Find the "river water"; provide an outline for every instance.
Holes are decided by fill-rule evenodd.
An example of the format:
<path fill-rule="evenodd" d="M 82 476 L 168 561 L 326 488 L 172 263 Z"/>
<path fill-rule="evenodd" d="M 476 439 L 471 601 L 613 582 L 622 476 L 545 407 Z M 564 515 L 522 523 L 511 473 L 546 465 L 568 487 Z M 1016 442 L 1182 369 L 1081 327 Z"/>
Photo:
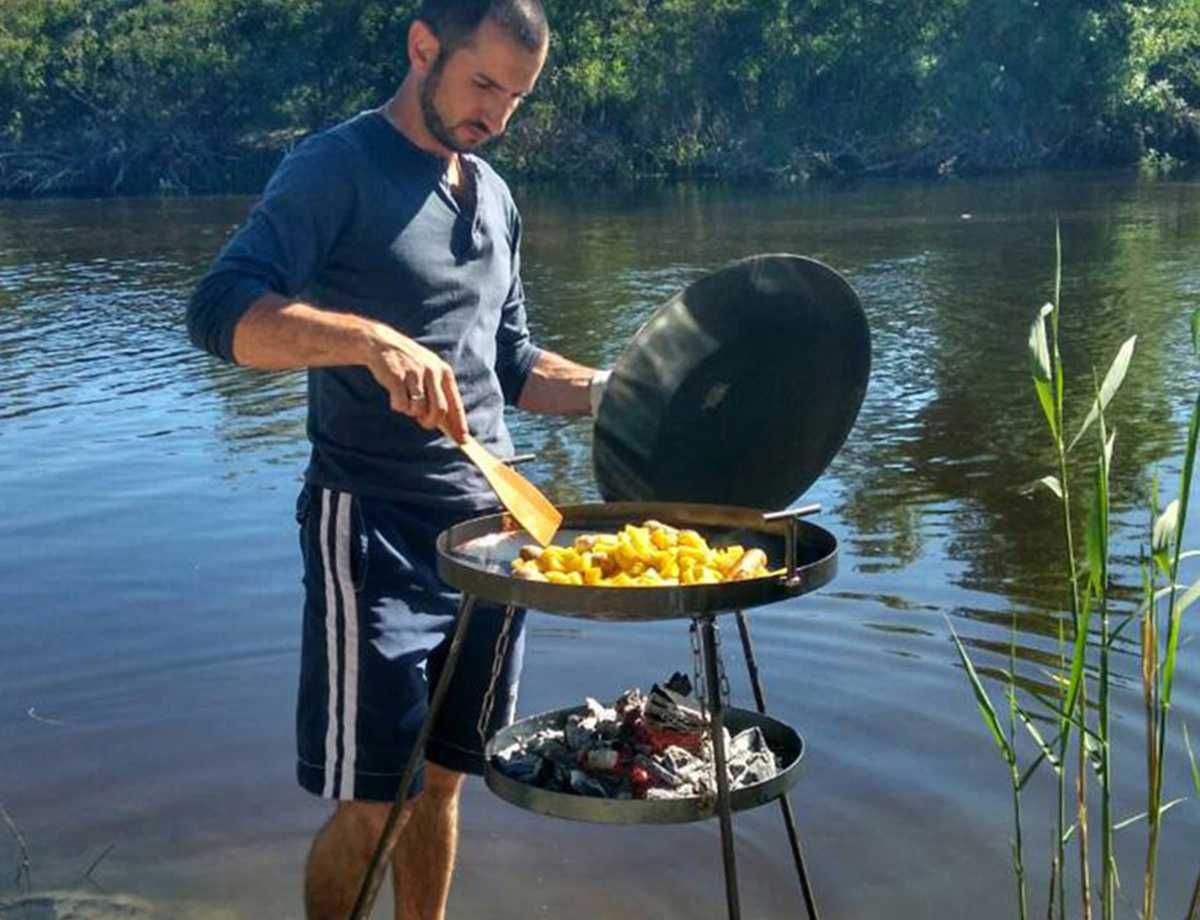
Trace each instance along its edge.
<path fill-rule="evenodd" d="M 797 252 L 827 261 L 858 290 L 872 327 L 874 358 L 869 392 L 849 442 L 803 499 L 823 504 L 820 522 L 840 539 L 840 574 L 820 592 L 751 614 L 771 712 L 803 733 L 810 747 L 793 798 L 817 896 L 825 918 L 1015 918 L 1008 848 L 1012 825 L 1007 773 L 983 727 L 949 633 L 962 635 L 998 703 L 1015 615 L 1017 656 L 1026 685 L 1048 687 L 1063 566 L 1055 505 L 1020 488 L 1052 470 L 1053 457 L 1029 381 L 1028 323 L 1053 290 L 1055 220 L 1064 237 L 1063 343 L 1072 431 L 1085 415 L 1088 390 L 1128 335 L 1139 335 L 1134 363 L 1110 414 L 1118 432 L 1113 481 L 1116 579 L 1130 606 L 1137 589 L 1148 477 L 1159 472 L 1166 497 L 1176 496 L 1186 418 L 1200 382 L 1188 335 L 1191 308 L 1200 306 L 1200 177 L 1147 181 L 1124 175 L 1084 174 L 932 185 L 879 183 L 840 188 L 766 190 L 714 184 L 604 189 L 515 188 L 525 221 L 524 274 L 537 341 L 588 363 L 607 366 L 654 308 L 703 272 L 753 252 Z M 148 898 L 172 917 L 299 918 L 301 861 L 326 808 L 293 783 L 293 735 L 301 592 L 292 509 L 305 459 L 303 376 L 230 369 L 189 348 L 181 321 L 189 288 L 252 203 L 251 198 L 0 202 L 0 802 L 25 841 L 34 889 L 96 889 Z M 613 829 L 537 817 L 498 800 L 478 780 L 468 784 L 452 917 L 696 918 L 724 916 L 717 824 Z M 648 684 L 690 664 L 686 629 L 678 622 L 628 626 L 533 615 L 519 713 L 526 715 Z M 767 807 L 735 817 L 745 917 L 797 917 L 803 910 L 778 811 Z M 524 471 L 560 502 L 595 499 L 587 421 L 512 416 L 517 449 L 538 455 Z M 1179 736 L 1169 745 L 1167 798 L 1192 795 L 1169 813 L 1161 860 L 1161 916 L 1182 917 L 1200 861 L 1200 814 Z M 1117 644 L 1114 725 L 1118 818 L 1143 809 L 1142 721 L 1136 647 L 1129 637 Z M 1031 901 L 1043 915 L 1054 794 L 1044 769 L 1025 799 Z M 1195 645 L 1183 645 L 1172 718 L 1200 735 L 1200 689 Z M 1144 829 L 1136 824 L 1118 833 L 1126 917 L 1139 901 Z M 0 822 L 0 901 L 17 891 L 18 839 Z M 726 642 L 735 702 L 751 705 L 740 653 Z M 1091 444 L 1080 447 L 1076 491 L 1087 494 Z M 1197 636 L 1193 612 L 1183 640 Z"/>

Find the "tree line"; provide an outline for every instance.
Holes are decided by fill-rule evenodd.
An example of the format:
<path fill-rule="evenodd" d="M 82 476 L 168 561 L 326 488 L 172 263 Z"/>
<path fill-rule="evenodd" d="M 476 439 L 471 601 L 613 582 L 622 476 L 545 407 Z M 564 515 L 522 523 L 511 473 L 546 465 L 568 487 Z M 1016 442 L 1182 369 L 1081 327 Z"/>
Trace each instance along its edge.
<path fill-rule="evenodd" d="M 545 0 L 554 33 L 550 62 L 535 93 L 489 156 L 511 175 L 578 179 L 654 175 L 800 179 L 830 175 L 956 175 L 1050 166 L 1130 164 L 1146 158 L 1200 159 L 1200 0 Z M 5 0 L 0 6 L 0 192 L 12 195 L 256 190 L 284 151 L 300 137 L 384 100 L 405 74 L 405 34 L 416 4 L 414 0 Z"/>

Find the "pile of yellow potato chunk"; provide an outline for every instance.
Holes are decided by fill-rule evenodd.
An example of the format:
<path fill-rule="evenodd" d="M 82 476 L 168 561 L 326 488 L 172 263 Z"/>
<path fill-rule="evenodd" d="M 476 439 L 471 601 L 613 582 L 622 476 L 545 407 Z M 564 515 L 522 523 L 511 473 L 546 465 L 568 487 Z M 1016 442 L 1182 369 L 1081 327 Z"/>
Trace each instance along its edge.
<path fill-rule="evenodd" d="M 576 537 L 572 546 L 524 546 L 512 564 L 513 573 L 520 578 L 557 584 L 615 587 L 701 585 L 768 576 L 767 557 L 761 549 L 747 550 L 740 545 L 712 548 L 696 530 L 674 528 L 656 521 L 647 521 L 640 526 L 629 524 L 617 533 L 584 534 Z"/>

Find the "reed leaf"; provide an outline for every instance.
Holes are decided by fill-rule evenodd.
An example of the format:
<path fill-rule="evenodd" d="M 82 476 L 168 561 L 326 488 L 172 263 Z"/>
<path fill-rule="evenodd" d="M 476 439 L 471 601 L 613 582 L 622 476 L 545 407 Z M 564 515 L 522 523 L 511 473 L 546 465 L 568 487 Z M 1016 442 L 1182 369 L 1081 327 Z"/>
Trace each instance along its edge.
<path fill-rule="evenodd" d="M 1160 704 L 1169 709 L 1178 647 L 1181 615 L 1200 594 L 1200 581 L 1197 581 L 1172 607 L 1168 634 L 1166 655 L 1163 662 L 1163 674 Z M 1200 396 L 1198 396 L 1191 417 L 1182 480 L 1179 520 L 1177 533 L 1181 533 L 1186 522 L 1190 496 L 1190 491 L 1200 433 Z M 1180 546 L 1177 538 L 1176 545 L 1176 560 L 1172 570 L 1177 573 Z M 1160 739 L 1160 753 L 1163 746 L 1163 739 Z"/>
<path fill-rule="evenodd" d="M 1051 714 L 1058 718 L 1061 723 L 1070 722 L 1074 727 L 1078 727 L 1078 723 L 1073 714 L 1065 713 L 1057 702 L 1048 698 L 1033 688 L 1026 688 L 1026 692 L 1037 701 Z M 1065 688 L 1069 682 L 1056 673 L 1044 670 L 1041 673 L 1057 685 Z M 1055 739 L 1061 741 L 1061 735 Z"/>
<path fill-rule="evenodd" d="M 1024 688 L 1026 693 L 1037 700 L 1051 713 L 1058 717 L 1062 725 L 1068 725 L 1077 730 L 1082 731 L 1088 735 L 1094 740 L 1098 741 L 1099 739 L 1094 730 L 1082 723 L 1077 715 L 1073 712 L 1069 714 L 1063 711 L 1058 704 L 1031 688 Z M 1066 738 L 1065 733 L 1055 737 L 1056 742 L 1065 742 Z"/>
<path fill-rule="evenodd" d="M 1018 716 L 1033 739 L 1040 751 L 1042 756 L 1039 761 L 1044 757 L 1050 764 L 1056 773 L 1061 771 L 1061 765 L 1052 749 L 1045 741 L 1028 713 L 1019 705 L 1016 710 Z"/>
<path fill-rule="evenodd" d="M 961 641 L 947 618 L 946 621 L 960 658 L 971 684 L 982 719 L 990 732 L 1006 763 L 1011 767 L 1016 763 L 1015 753 L 1004 734 L 996 711 L 982 683 L 974 666 Z"/>
<path fill-rule="evenodd" d="M 1062 372 L 1061 356 L 1059 352 L 1058 330 L 1059 308 L 1061 304 L 1062 274 L 1062 252 L 1061 229 L 1059 224 L 1056 220 L 1056 262 L 1054 292 L 1054 296 L 1052 304 L 1051 321 L 1053 332 L 1053 355 L 1057 416 L 1061 421 L 1063 417 L 1064 395 L 1064 376 Z M 1055 437 L 1060 439 L 1056 430 Z"/>
<path fill-rule="evenodd" d="M 1193 605 L 1200 596 L 1200 579 L 1189 587 L 1180 595 L 1175 604 L 1175 608 L 1176 615 L 1180 615 Z"/>
<path fill-rule="evenodd" d="M 1102 738 L 1090 732 L 1084 735 L 1083 742 L 1088 761 L 1092 767 L 1093 771 L 1099 776 L 1103 776 L 1104 764 L 1102 755 L 1105 743 Z"/>
<path fill-rule="evenodd" d="M 1080 430 L 1067 448 L 1069 453 L 1078 442 L 1109 404 L 1124 380 L 1134 353 L 1137 335 L 1131 337 L 1123 343 L 1106 374 L 1099 393 Z"/>
<path fill-rule="evenodd" d="M 1153 604 L 1154 605 L 1166 598 L 1174 591 L 1181 589 L 1186 590 L 1186 585 L 1178 583 L 1172 583 L 1153 591 L 1152 599 L 1148 599 L 1142 602 L 1137 610 L 1138 614 L 1143 614 L 1149 610 Z"/>
<path fill-rule="evenodd" d="M 1061 766 L 1053 752 L 1048 747 L 1044 747 L 1031 764 L 1026 768 L 1017 781 L 1016 788 L 1017 793 L 1022 792 L 1043 762 L 1050 762 L 1057 776 L 1062 776 Z"/>
<path fill-rule="evenodd" d="M 1116 436 L 1115 431 L 1109 433 L 1102 399 L 1098 399 L 1098 421 L 1102 452 L 1098 466 L 1096 494 L 1100 518 L 1101 552 L 1100 563 L 1103 568 L 1098 588 L 1101 637 L 1099 669 L 1098 703 L 1099 727 L 1102 742 L 1097 752 L 1096 765 L 1101 785 L 1102 856 L 1101 909 L 1104 920 L 1115 920 L 1116 891 L 1119 884 L 1112 824 L 1112 751 L 1110 727 L 1111 715 L 1110 703 L 1111 677 L 1110 669 L 1111 639 L 1108 585 L 1110 506 L 1109 479 Z"/>
<path fill-rule="evenodd" d="M 1180 501 L 1176 499 L 1169 503 L 1153 524 L 1151 546 L 1156 562 L 1161 557 L 1164 561 L 1164 565 L 1168 565 L 1169 552 L 1173 546 L 1178 527 Z"/>
<path fill-rule="evenodd" d="M 1041 485 L 1048 489 L 1052 492 L 1061 500 L 1063 496 L 1062 486 L 1057 477 L 1052 475 L 1048 475 L 1035 482 L 1034 487 Z"/>
<path fill-rule="evenodd" d="M 1165 655 L 1161 667 L 1161 675 L 1155 690 L 1152 726 L 1154 733 L 1148 755 L 1150 769 L 1149 784 L 1150 814 L 1154 816 L 1156 804 L 1161 801 L 1167 730 L 1182 615 L 1186 607 L 1183 602 L 1196 586 L 1192 585 L 1177 602 L 1173 587 L 1168 607 L 1168 626 Z M 1182 535 L 1185 531 L 1200 428 L 1200 396 L 1198 396 L 1191 415 L 1181 482 L 1179 517 L 1174 544 L 1174 557 L 1169 575 L 1172 582 L 1177 582 L 1182 548 Z M 1151 818 L 1147 851 L 1142 914 L 1153 919 L 1155 912 L 1159 831 L 1157 821 Z M 1198 877 L 1188 915 L 1190 920 L 1200 911 L 1200 877 Z M 1197 310 L 1193 315 L 1193 330 L 1196 326 Z"/>
<path fill-rule="evenodd" d="M 1054 288 L 1054 303 L 1057 304 L 1061 303 L 1062 270 L 1062 251 L 1061 226 L 1058 220 L 1056 220 L 1056 266 Z"/>
<path fill-rule="evenodd" d="M 1111 631 L 1109 643 L 1110 647 L 1114 646 L 1116 642 L 1124 631 L 1130 624 L 1138 619 L 1136 614 L 1129 614 Z"/>
<path fill-rule="evenodd" d="M 1148 812 L 1143 812 L 1125 819 L 1113 825 L 1113 831 L 1120 831 L 1140 821 L 1145 820 L 1148 816 Z M 1184 798 L 1177 798 L 1161 806 L 1158 811 L 1159 817 L 1165 814 L 1172 808 L 1187 800 Z"/>
<path fill-rule="evenodd" d="M 1098 594 L 1104 590 L 1105 562 L 1105 555 L 1107 536 L 1103 491 L 1103 474 L 1100 470 L 1097 477 L 1097 486 L 1090 505 L 1085 540 L 1089 572 L 1090 589 Z"/>
<path fill-rule="evenodd" d="M 1196 756 L 1192 748 L 1186 724 L 1183 727 L 1184 740 L 1190 763 L 1192 781 L 1198 796 L 1200 796 L 1200 767 L 1198 767 Z"/>
<path fill-rule="evenodd" d="M 1200 436 L 1200 396 L 1198 396 L 1193 408 L 1189 429 L 1182 480 L 1178 529 L 1182 528 L 1187 517 L 1187 513 L 1190 496 L 1190 489 L 1195 463 L 1198 436 Z M 1182 548 L 1177 541 L 1176 546 L 1177 562 Z"/>
<path fill-rule="evenodd" d="M 1047 303 L 1040 309 L 1031 326 L 1029 338 L 1029 345 L 1031 361 L 1031 369 L 1035 380 L 1050 382 L 1052 377 L 1049 343 L 1045 322 L 1054 310 L 1054 304 Z"/>
<path fill-rule="evenodd" d="M 1017 784 L 1017 791 L 1021 792 L 1036 773 L 1041 764 L 1048 759 L 1048 752 L 1041 752 L 1021 775 Z"/>
<path fill-rule="evenodd" d="M 1045 322 L 1047 316 L 1053 313 L 1053 305 L 1045 304 L 1031 325 L 1028 344 L 1030 352 L 1031 368 L 1036 393 L 1053 437 L 1058 438 L 1058 428 L 1056 420 L 1056 407 L 1051 388 L 1052 376 L 1050 353 Z"/>
<path fill-rule="evenodd" d="M 1064 707 L 1065 712 L 1070 713 L 1074 712 L 1082 685 L 1086 660 L 1086 647 L 1091 611 L 1091 579 L 1088 580 L 1077 623 L 1071 662 L 1071 669 Z"/>

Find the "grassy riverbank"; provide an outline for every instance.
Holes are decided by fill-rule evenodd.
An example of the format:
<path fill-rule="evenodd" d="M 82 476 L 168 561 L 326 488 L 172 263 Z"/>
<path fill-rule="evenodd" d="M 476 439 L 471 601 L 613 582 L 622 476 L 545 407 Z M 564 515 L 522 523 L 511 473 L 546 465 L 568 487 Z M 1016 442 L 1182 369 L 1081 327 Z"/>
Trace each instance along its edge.
<path fill-rule="evenodd" d="M 539 89 L 492 156 L 512 177 L 714 176 L 792 181 L 831 176 L 950 176 L 1057 166 L 1091 166 L 1200 160 L 1200 5 L 1193 0 L 1012 3 L 1008 0 L 827 0 L 805 3 L 782 0 L 546 0 L 555 31 L 551 62 Z M 298 138 L 384 99 L 403 76 L 404 34 L 415 3 L 368 0 L 9 0 L 0 9 L 0 195 L 245 191 L 257 189 L 283 151 Z"/>

